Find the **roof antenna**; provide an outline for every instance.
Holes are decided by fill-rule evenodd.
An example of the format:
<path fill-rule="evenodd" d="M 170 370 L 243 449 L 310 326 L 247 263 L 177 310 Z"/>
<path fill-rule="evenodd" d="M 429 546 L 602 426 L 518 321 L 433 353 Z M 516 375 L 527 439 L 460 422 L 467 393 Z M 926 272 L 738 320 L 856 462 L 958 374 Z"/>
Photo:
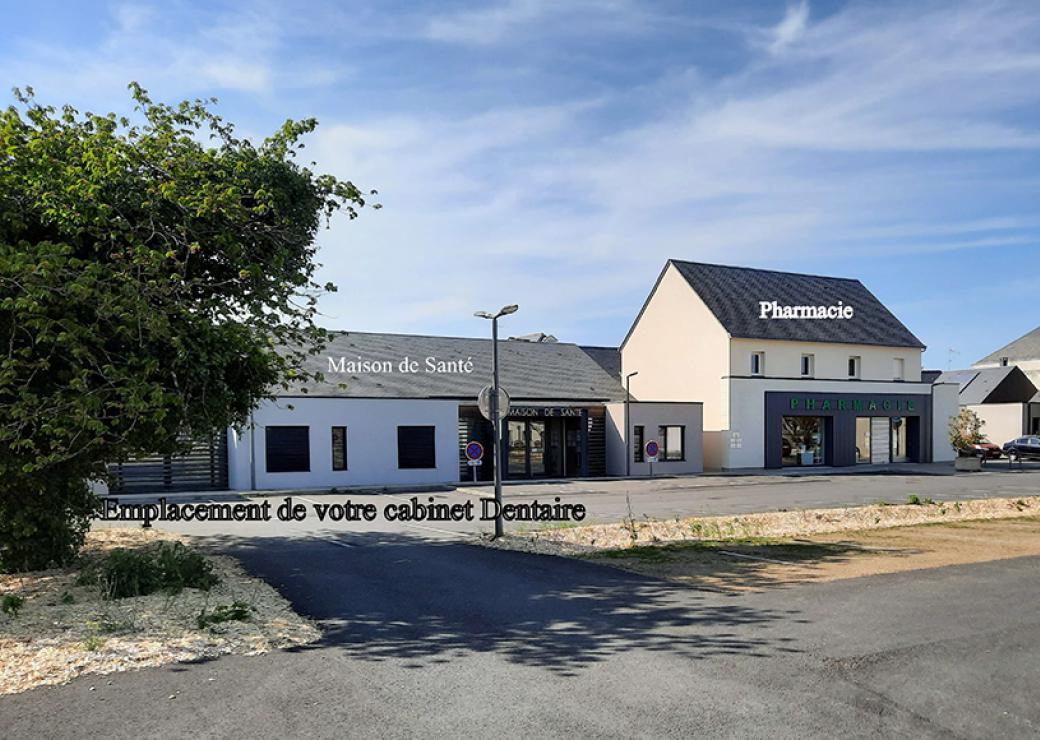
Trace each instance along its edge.
<path fill-rule="evenodd" d="M 960 351 L 952 347 L 948 348 L 948 353 L 947 370 L 952 370 L 954 357 L 961 355 Z"/>

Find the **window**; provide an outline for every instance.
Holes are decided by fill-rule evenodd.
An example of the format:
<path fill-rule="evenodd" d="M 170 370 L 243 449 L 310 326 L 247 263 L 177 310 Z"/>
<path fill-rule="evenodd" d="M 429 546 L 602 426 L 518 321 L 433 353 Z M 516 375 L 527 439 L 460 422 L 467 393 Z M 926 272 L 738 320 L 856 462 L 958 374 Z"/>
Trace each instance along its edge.
<path fill-rule="evenodd" d="M 848 378 L 860 378 L 861 359 L 859 356 L 851 356 L 848 360 Z"/>
<path fill-rule="evenodd" d="M 339 471 L 347 470 L 347 428 L 343 426 L 331 427 L 332 457 L 332 470 Z"/>
<path fill-rule="evenodd" d="M 1001 357 L 1000 360 L 1000 366 L 1006 367 L 1009 363 L 1009 358 L 1007 357 Z"/>
<path fill-rule="evenodd" d="M 782 467 L 793 467 L 823 465 L 825 461 L 825 436 L 826 420 L 820 417 L 783 416 L 782 421 Z"/>
<path fill-rule="evenodd" d="M 436 468 L 435 441 L 435 426 L 399 426 L 397 430 L 398 434 L 398 468 L 403 469 Z"/>
<path fill-rule="evenodd" d="M 757 376 L 764 375 L 764 352 L 753 352 L 751 355 L 751 374 Z"/>
<path fill-rule="evenodd" d="M 638 425 L 633 427 L 633 462 L 640 463 L 644 462 L 644 458 L 645 430 L 643 425 Z"/>
<path fill-rule="evenodd" d="M 813 377 L 814 373 L 814 354 L 803 354 L 801 358 L 801 377 Z"/>
<path fill-rule="evenodd" d="M 685 452 L 684 448 L 685 436 L 685 426 L 659 426 L 660 446 L 660 459 L 663 461 L 681 461 L 685 460 Z"/>
<path fill-rule="evenodd" d="M 309 426 L 268 426 L 265 431 L 265 445 L 266 471 L 270 473 L 287 472 L 310 472 L 309 455 Z"/>
<path fill-rule="evenodd" d="M 896 380 L 901 380 L 905 379 L 905 360 L 902 358 L 894 358 L 893 373 L 893 378 Z"/>

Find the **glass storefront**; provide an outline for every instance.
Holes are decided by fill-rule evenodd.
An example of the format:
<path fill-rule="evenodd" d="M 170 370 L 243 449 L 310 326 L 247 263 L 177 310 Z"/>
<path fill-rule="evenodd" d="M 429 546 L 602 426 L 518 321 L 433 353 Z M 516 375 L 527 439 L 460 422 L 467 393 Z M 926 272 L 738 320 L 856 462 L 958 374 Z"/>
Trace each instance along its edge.
<path fill-rule="evenodd" d="M 508 444 L 507 476 L 513 478 L 559 477 L 580 475 L 581 465 L 581 434 L 580 417 L 556 418 L 509 419 L 507 424 Z"/>
<path fill-rule="evenodd" d="M 823 465 L 825 461 L 825 419 L 821 417 L 795 416 L 784 416 L 782 426 L 782 466 L 787 467 L 794 467 Z"/>

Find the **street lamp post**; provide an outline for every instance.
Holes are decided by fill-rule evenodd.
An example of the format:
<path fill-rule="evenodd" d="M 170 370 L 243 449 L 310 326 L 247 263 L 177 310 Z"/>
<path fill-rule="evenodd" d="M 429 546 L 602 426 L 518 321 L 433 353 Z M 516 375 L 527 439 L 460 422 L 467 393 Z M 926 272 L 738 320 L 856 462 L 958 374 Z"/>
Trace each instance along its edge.
<path fill-rule="evenodd" d="M 495 534 L 496 539 L 502 536 L 504 532 L 501 510 L 502 504 L 502 482 L 501 469 L 502 465 L 501 442 L 502 436 L 499 409 L 499 391 L 498 334 L 497 321 L 502 316 L 514 313 L 518 310 L 518 305 L 513 304 L 504 307 L 495 314 L 483 311 L 476 312 L 473 316 L 491 320 L 492 324 L 492 376 L 491 413 L 493 426 L 494 496 L 496 503 Z"/>
<path fill-rule="evenodd" d="M 626 393 L 624 411 L 625 439 L 626 451 L 626 477 L 630 477 L 631 473 L 631 464 L 632 456 L 631 443 L 630 406 L 630 379 L 638 374 L 638 370 L 630 373 L 625 376 L 625 387 Z"/>

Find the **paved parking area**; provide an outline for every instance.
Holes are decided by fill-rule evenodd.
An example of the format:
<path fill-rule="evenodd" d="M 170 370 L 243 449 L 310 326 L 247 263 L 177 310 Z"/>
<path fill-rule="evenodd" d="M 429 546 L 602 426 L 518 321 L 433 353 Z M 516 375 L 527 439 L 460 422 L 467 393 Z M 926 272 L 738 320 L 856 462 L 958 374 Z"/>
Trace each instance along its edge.
<path fill-rule="evenodd" d="M 793 477 L 772 475 L 750 476 L 699 476 L 630 480 L 594 480 L 515 484 L 504 489 L 506 503 L 549 502 L 581 503 L 587 508 L 587 523 L 618 521 L 629 515 L 656 519 L 862 505 L 879 502 L 905 503 L 910 495 L 937 500 L 947 500 L 1034 495 L 1040 494 L 1040 465 L 1009 470 L 1003 465 L 980 473 L 947 475 L 895 474 L 861 475 L 834 474 Z M 422 503 L 463 504 L 472 500 L 479 512 L 479 498 L 493 496 L 492 487 L 481 485 L 440 491 L 400 490 L 384 493 L 329 493 L 325 491 L 276 492 L 263 497 L 253 496 L 249 500 L 270 500 L 275 507 L 287 495 L 311 509 L 305 522 L 219 523 L 160 525 L 192 534 L 251 536 L 309 536 L 315 533 L 332 536 L 374 532 L 397 532 L 438 539 L 456 539 L 493 531 L 491 522 L 390 522 L 380 513 L 387 504 L 406 503 L 415 496 Z M 381 515 L 373 522 L 322 522 L 315 517 L 312 508 L 316 504 L 343 504 L 349 501 L 355 504 L 374 503 Z"/>

